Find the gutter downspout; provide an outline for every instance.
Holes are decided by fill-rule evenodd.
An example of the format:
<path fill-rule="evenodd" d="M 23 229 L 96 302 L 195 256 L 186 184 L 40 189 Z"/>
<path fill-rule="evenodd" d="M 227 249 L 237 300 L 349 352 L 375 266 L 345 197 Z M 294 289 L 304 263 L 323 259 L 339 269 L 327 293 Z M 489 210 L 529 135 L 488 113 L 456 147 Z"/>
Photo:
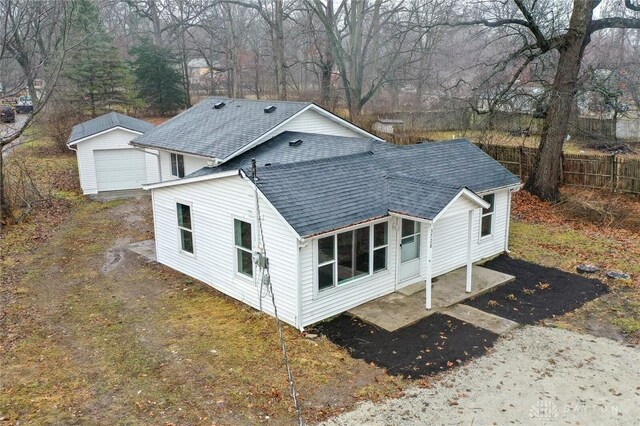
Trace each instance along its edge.
<path fill-rule="evenodd" d="M 160 155 L 160 151 L 157 151 L 156 153 L 149 151 L 148 152 L 146 148 L 140 147 L 135 146 L 137 145 L 130 144 L 133 148 L 133 149 L 143 153 L 146 155 L 147 154 L 152 155 L 157 157 L 158 172 L 159 180 L 163 181 L 162 177 L 162 173 Z"/>
<path fill-rule="evenodd" d="M 508 190 L 507 199 L 507 207 L 506 220 L 504 246 L 504 251 L 506 254 L 510 254 L 509 245 L 510 220 L 511 206 L 512 194 L 512 190 Z"/>
<path fill-rule="evenodd" d="M 300 252 L 303 248 L 307 247 L 308 243 L 303 243 L 303 239 L 297 239 L 296 250 L 296 257 L 297 277 L 296 281 L 297 303 L 297 323 L 299 331 L 303 333 L 304 329 L 303 325 L 304 323 L 303 315 L 302 280 L 302 257 Z"/>

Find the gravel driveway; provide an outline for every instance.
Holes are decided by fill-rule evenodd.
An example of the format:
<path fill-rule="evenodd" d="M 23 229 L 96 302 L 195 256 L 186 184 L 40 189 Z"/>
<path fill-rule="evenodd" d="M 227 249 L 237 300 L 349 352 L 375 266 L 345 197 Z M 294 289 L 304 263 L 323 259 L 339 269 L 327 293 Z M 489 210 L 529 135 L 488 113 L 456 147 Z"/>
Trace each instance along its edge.
<path fill-rule="evenodd" d="M 404 397 L 377 405 L 366 403 L 351 411 L 324 423 L 328 425 L 412 425 L 423 424 L 446 425 L 529 424 L 533 425 L 574 424 L 623 425 L 640 424 L 640 349 L 622 345 L 614 341 L 552 328 L 527 326 L 499 339 L 492 352 L 444 375 L 429 388 L 409 390 Z"/>

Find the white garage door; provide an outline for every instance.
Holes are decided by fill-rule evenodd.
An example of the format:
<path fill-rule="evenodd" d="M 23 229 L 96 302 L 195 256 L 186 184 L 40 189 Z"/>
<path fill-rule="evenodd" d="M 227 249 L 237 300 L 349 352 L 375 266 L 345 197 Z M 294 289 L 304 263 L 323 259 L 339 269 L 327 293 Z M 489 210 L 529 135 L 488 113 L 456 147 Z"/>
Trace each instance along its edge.
<path fill-rule="evenodd" d="M 145 153 L 132 149 L 115 149 L 113 150 L 98 150 L 94 151 L 94 156 L 97 184 L 98 191 L 107 191 L 138 188 L 146 182 Z"/>

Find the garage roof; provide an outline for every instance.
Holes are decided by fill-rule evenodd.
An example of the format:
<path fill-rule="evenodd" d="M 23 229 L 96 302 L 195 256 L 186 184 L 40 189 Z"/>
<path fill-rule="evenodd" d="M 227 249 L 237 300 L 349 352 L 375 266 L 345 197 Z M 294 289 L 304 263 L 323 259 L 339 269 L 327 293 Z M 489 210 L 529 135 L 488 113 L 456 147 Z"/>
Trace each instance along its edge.
<path fill-rule="evenodd" d="M 66 145 L 71 145 L 81 140 L 110 129 L 118 127 L 144 134 L 144 133 L 156 127 L 154 125 L 145 121 L 115 112 L 111 112 L 74 126 L 68 141 Z"/>

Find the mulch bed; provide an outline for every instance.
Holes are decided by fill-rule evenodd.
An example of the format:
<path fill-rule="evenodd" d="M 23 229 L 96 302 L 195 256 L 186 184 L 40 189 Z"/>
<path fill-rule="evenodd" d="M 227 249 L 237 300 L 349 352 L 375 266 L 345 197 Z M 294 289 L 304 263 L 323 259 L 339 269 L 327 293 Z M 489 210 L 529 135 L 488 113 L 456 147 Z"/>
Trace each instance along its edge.
<path fill-rule="evenodd" d="M 347 349 L 352 357 L 370 362 L 387 369 L 388 374 L 403 375 L 410 378 L 417 378 L 435 374 L 456 366 L 470 359 L 484 354 L 488 348 L 492 347 L 498 335 L 446 315 L 436 313 L 414 324 L 393 332 L 389 332 L 345 314 L 338 316 L 331 320 L 315 326 L 315 331 L 324 335 L 334 343 Z"/>
<path fill-rule="evenodd" d="M 598 280 L 575 274 L 573 274 L 502 255 L 482 265 L 487 268 L 516 276 L 516 280 L 463 303 L 522 324 L 534 324 L 544 319 L 555 317 L 576 309 L 588 301 L 592 300 L 609 291 L 607 286 Z"/>

